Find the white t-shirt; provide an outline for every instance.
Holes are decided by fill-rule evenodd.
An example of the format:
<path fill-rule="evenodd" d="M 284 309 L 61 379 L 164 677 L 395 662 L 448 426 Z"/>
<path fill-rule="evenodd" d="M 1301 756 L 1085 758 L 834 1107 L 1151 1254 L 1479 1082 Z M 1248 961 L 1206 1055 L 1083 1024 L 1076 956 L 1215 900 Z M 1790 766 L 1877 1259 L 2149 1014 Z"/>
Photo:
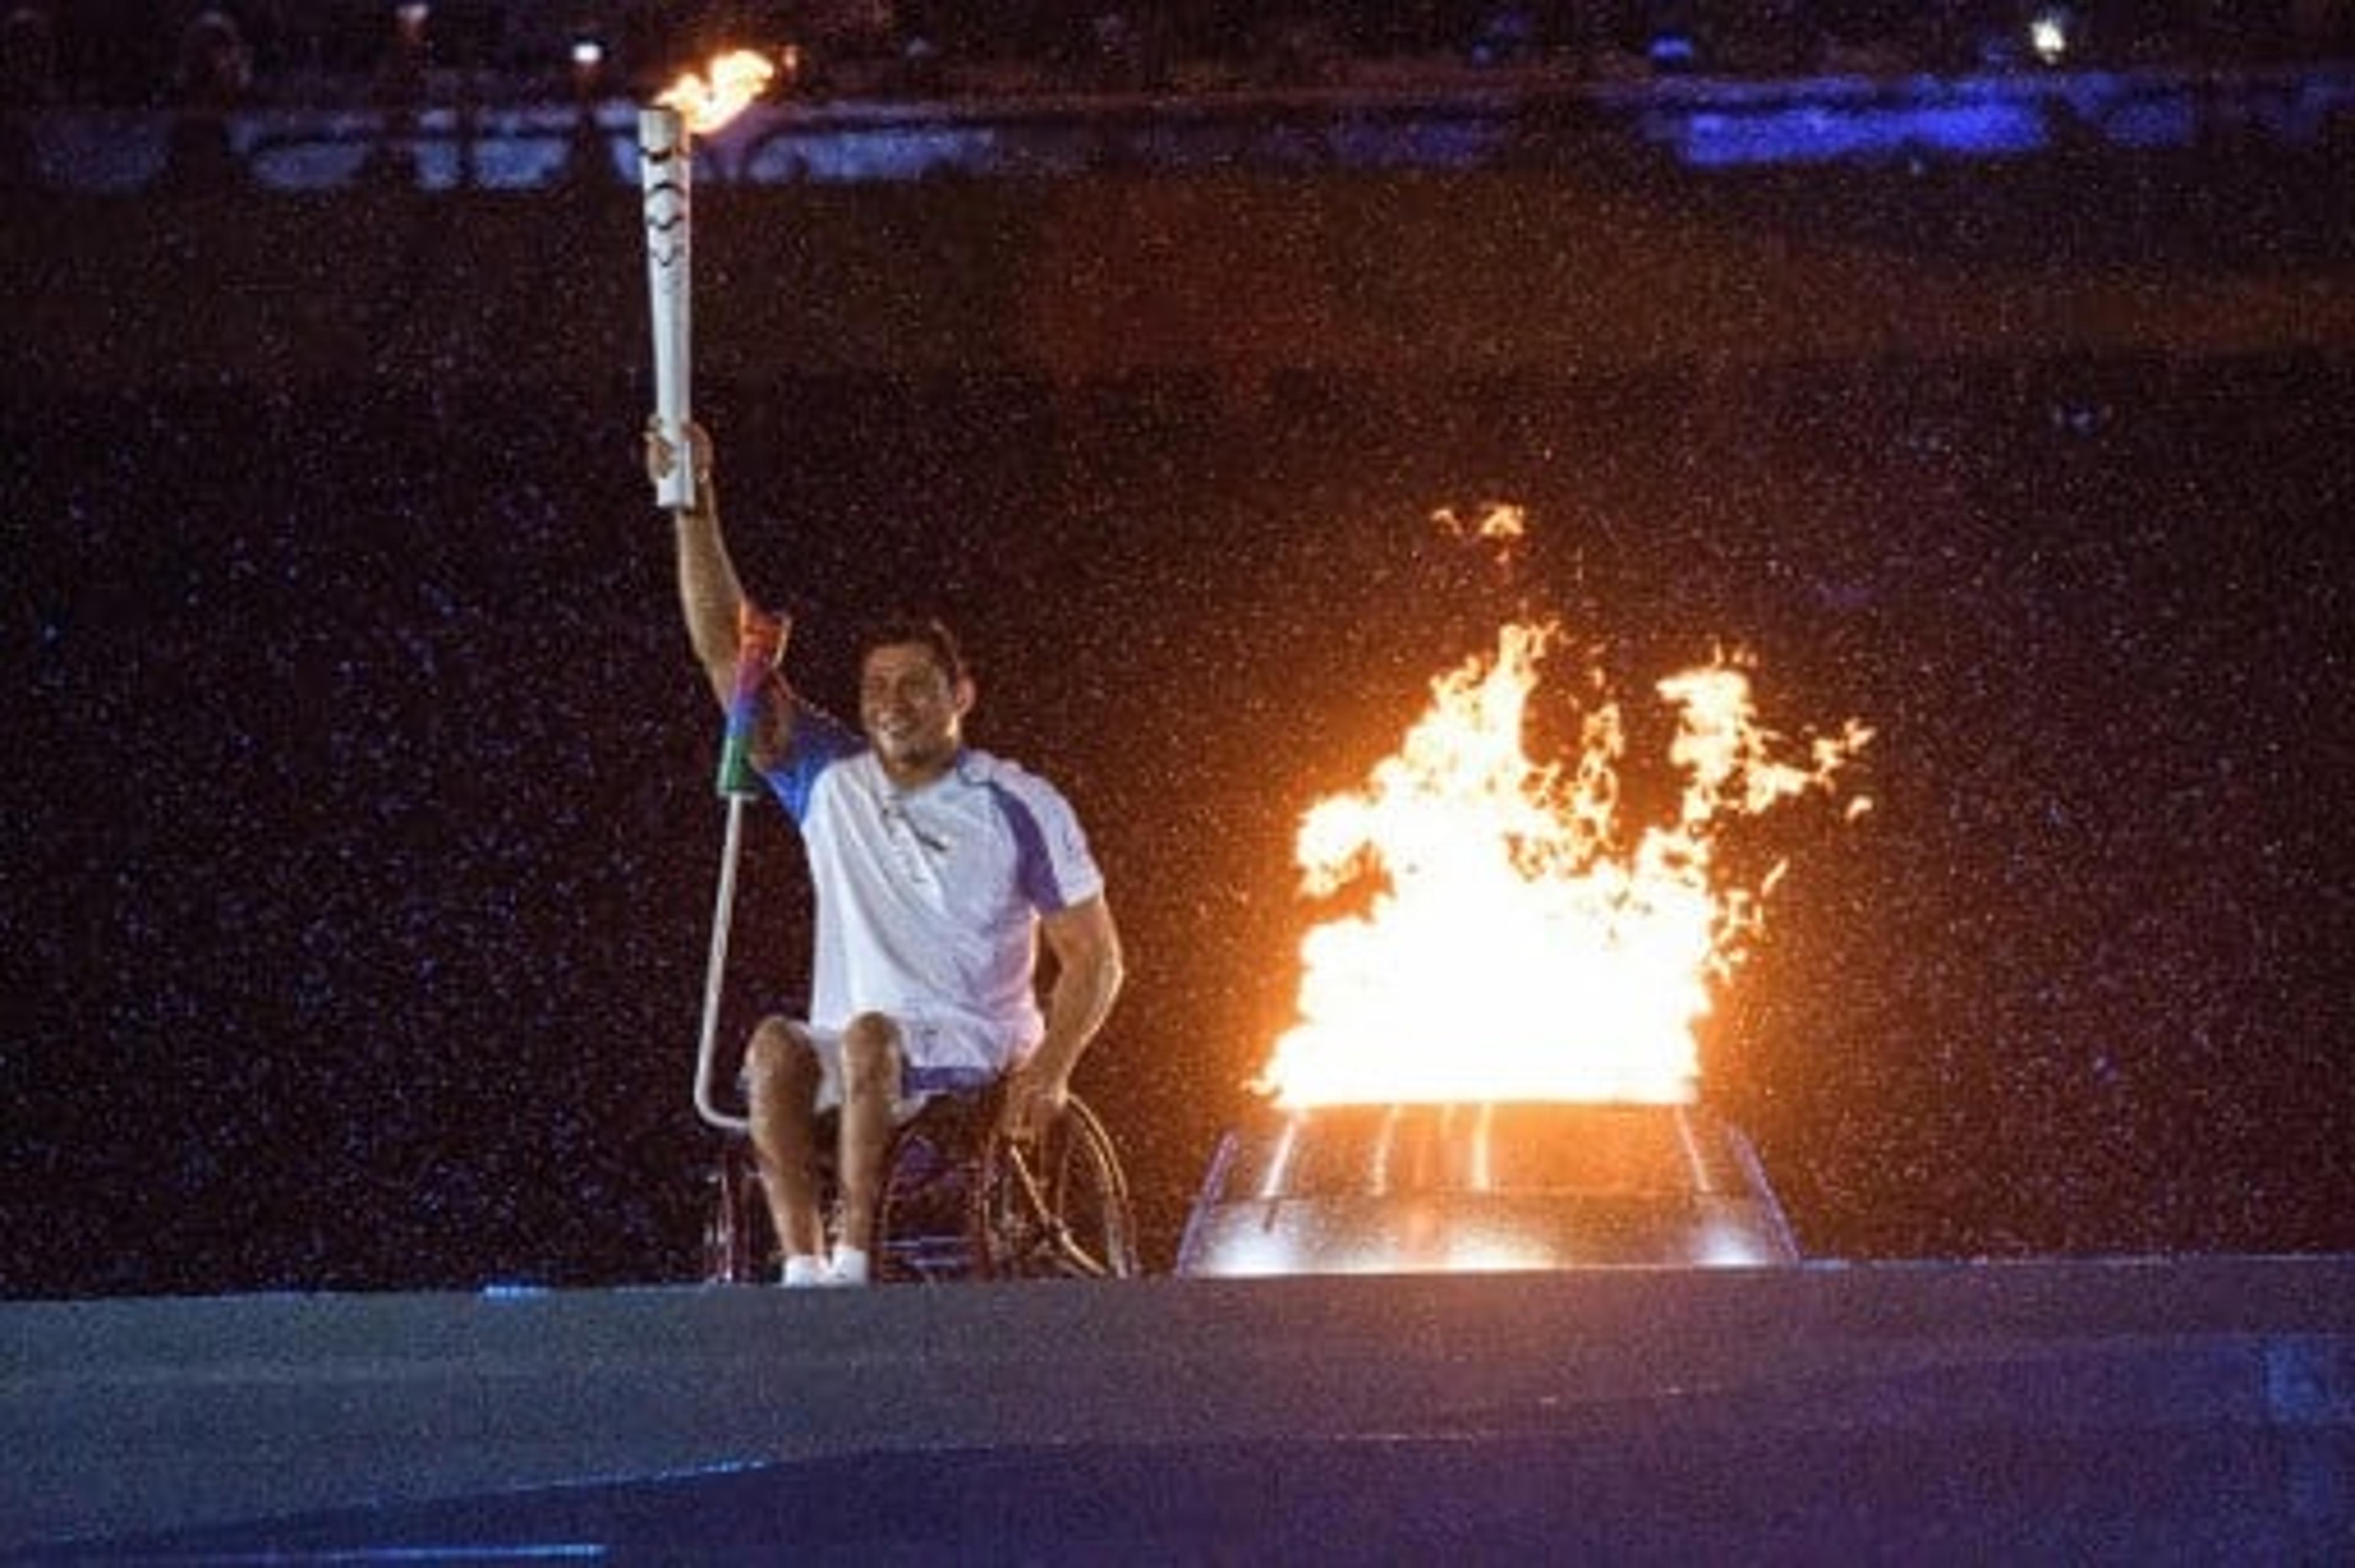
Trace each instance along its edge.
<path fill-rule="evenodd" d="M 907 793 L 893 786 L 864 739 L 821 712 L 797 701 L 792 745 L 767 775 L 772 787 L 799 825 L 812 877 L 816 912 L 810 1024 L 837 1031 L 859 1012 L 881 1012 L 900 1024 L 911 1066 L 1003 1070 L 1036 1047 L 1045 1026 L 1034 987 L 1038 919 L 1101 894 L 1103 881 L 1071 805 L 1054 787 L 1009 762 L 967 748 L 943 777 Z"/>

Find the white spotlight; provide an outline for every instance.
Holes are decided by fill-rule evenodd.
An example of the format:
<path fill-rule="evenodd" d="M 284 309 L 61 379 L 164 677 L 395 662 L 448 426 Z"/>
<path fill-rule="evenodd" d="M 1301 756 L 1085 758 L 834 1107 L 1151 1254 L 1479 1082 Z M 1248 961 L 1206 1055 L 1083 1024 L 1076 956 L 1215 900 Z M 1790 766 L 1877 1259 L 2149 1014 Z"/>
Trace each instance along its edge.
<path fill-rule="evenodd" d="M 2029 40 L 2031 50 L 2041 63 L 2050 66 L 2058 64 L 2067 54 L 2072 45 L 2073 20 L 2066 9 L 2053 8 L 2039 12 L 2029 23 Z"/>

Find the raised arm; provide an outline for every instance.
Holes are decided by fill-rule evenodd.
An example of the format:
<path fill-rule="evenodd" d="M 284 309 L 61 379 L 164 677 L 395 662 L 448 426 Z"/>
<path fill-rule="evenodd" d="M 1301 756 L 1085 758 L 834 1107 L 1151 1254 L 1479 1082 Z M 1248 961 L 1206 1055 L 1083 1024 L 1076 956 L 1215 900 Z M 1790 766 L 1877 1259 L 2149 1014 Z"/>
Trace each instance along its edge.
<path fill-rule="evenodd" d="M 674 510 L 678 598 L 691 645 L 719 706 L 727 709 L 736 691 L 743 622 L 749 604 L 719 527 L 710 439 L 699 425 L 688 424 L 688 458 L 695 464 L 694 507 Z M 782 751 L 789 738 L 790 705 L 773 699 L 773 682 L 770 699 L 762 700 L 757 752 L 767 755 Z M 679 457 L 651 418 L 645 432 L 649 478 L 660 478 Z M 774 645 L 781 655 L 786 628 L 781 627 Z"/>
<path fill-rule="evenodd" d="M 676 535 L 677 587 L 686 625 L 695 655 L 705 669 L 718 700 L 725 707 L 734 688 L 740 622 L 745 597 L 719 526 L 709 438 L 699 425 L 687 426 L 689 458 L 695 466 L 694 506 L 673 511 Z M 646 464 L 650 479 L 659 481 L 680 458 L 651 417 L 645 429 Z"/>

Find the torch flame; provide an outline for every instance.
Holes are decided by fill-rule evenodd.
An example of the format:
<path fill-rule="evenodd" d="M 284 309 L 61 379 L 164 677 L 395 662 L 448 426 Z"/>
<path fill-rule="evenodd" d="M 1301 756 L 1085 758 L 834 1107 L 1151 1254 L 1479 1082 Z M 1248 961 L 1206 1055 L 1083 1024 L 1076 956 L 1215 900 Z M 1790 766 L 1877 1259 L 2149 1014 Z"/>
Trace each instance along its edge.
<path fill-rule="evenodd" d="M 1380 879 L 1364 911 L 1316 925 L 1303 941 L 1298 1022 L 1281 1038 L 1259 1085 L 1288 1109 L 1335 1104 L 1515 1100 L 1674 1102 L 1692 1099 L 1700 1068 L 1694 1026 L 1711 1010 L 1711 987 L 1739 963 L 1781 866 L 1747 889 L 1714 884 L 1716 828 L 1832 782 L 1871 732 L 1855 720 L 1790 762 L 1779 737 L 1757 725 L 1742 659 L 1725 657 L 1657 683 L 1678 720 L 1669 758 L 1686 779 L 1674 822 L 1647 828 L 1631 848 L 1619 848 L 1617 765 L 1625 745 L 1617 704 L 1605 700 L 1583 716 L 1577 765 L 1538 764 L 1524 751 L 1523 722 L 1540 661 L 1561 634 L 1551 623 L 1502 626 L 1494 659 L 1478 656 L 1433 682 L 1432 704 L 1360 790 L 1320 800 L 1301 821 L 1295 848 L 1307 896 L 1324 898 L 1367 879 Z"/>
<path fill-rule="evenodd" d="M 749 105 L 765 88 L 775 73 L 774 62 L 756 50 L 735 50 L 717 57 L 710 64 L 709 80 L 692 71 L 686 72 L 656 99 L 656 104 L 677 111 L 690 133 L 700 135 L 715 133 Z"/>

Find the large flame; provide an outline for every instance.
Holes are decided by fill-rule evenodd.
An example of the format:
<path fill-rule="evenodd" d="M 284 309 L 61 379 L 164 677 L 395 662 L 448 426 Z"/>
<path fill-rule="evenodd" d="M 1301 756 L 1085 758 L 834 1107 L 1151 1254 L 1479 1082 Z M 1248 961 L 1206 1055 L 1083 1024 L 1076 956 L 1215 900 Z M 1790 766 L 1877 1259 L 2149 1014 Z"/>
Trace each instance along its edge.
<path fill-rule="evenodd" d="M 677 111 L 689 133 L 701 136 L 718 131 L 758 97 L 775 74 L 775 63 L 757 50 L 734 50 L 717 57 L 709 67 L 709 78 L 691 71 L 684 73 L 656 99 L 656 104 Z"/>
<path fill-rule="evenodd" d="M 1322 799 L 1301 821 L 1295 850 L 1308 897 L 1323 898 L 1354 886 L 1374 889 L 1361 911 L 1318 924 L 1304 940 L 1298 1022 L 1280 1039 L 1261 1083 L 1282 1105 L 1499 1100 L 1674 1102 L 1693 1098 L 1699 1069 L 1695 1028 L 1744 951 L 1780 864 L 1750 887 L 1718 885 L 1715 849 L 1721 824 L 1831 784 L 1870 731 L 1852 720 L 1837 734 L 1796 749 L 1756 723 L 1745 660 L 1727 657 L 1662 679 L 1656 689 L 1678 716 L 1669 758 L 1684 782 L 1674 821 L 1648 827 L 1625 848 L 1616 820 L 1624 730 L 1617 703 L 1604 699 L 1584 715 L 1575 765 L 1535 763 L 1524 749 L 1524 718 L 1541 659 L 1561 635 L 1553 624 L 1518 621 L 1501 628 L 1494 658 L 1477 656 L 1433 682 L 1432 705 L 1359 790 Z"/>

